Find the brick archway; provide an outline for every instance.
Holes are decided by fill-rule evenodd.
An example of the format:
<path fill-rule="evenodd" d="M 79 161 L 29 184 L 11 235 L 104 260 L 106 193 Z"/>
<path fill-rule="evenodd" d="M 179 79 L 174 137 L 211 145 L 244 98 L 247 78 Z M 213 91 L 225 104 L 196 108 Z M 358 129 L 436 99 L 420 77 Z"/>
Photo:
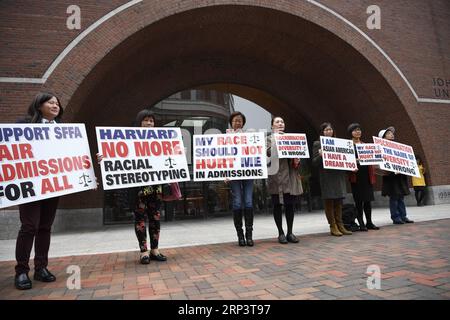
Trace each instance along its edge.
<path fill-rule="evenodd" d="M 363 125 L 367 140 L 386 125 L 395 124 L 401 140 L 414 146 L 416 150 L 423 152 L 414 124 L 412 109 L 416 102 L 406 86 L 387 62 L 360 37 L 345 26 L 331 29 L 339 20 L 303 2 L 292 7 L 285 3 L 262 1 L 243 1 L 246 5 L 228 5 L 228 1 L 216 1 L 222 5 L 198 7 L 198 2 L 190 2 L 181 10 L 167 1 L 165 7 L 156 8 L 142 2 L 133 10 L 124 11 L 117 19 L 111 19 L 80 43 L 55 71 L 44 86 L 61 93 L 67 104 L 66 121 L 85 122 L 93 137 L 94 125 L 121 125 L 144 106 L 149 106 L 174 93 L 192 87 L 223 84 L 230 86 L 243 97 L 256 101 L 271 112 L 285 116 L 289 124 L 313 134 L 320 123 L 326 121 L 334 122 L 341 137 L 346 135 L 345 128 L 351 122 L 358 121 Z"/>

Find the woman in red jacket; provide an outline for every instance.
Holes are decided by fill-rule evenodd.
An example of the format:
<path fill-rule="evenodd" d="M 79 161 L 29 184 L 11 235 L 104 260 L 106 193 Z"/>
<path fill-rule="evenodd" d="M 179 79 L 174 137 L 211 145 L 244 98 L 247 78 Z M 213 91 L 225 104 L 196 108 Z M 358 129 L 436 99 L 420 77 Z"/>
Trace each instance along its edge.
<path fill-rule="evenodd" d="M 349 175 L 349 179 L 351 184 L 352 192 L 356 208 L 357 208 L 357 218 L 360 231 L 367 231 L 368 229 L 377 230 L 380 228 L 373 224 L 371 216 L 372 212 L 371 201 L 374 201 L 374 195 L 373 186 L 376 182 L 375 168 L 372 166 L 360 166 L 358 162 L 358 168 L 356 172 L 351 172 Z M 360 124 L 356 123 L 351 123 L 348 128 L 348 131 L 355 145 L 363 142 L 361 138 L 362 133 Z M 365 214 L 367 223 L 365 225 L 363 218 L 363 211 Z M 357 157 L 356 149 L 355 151 Z"/>

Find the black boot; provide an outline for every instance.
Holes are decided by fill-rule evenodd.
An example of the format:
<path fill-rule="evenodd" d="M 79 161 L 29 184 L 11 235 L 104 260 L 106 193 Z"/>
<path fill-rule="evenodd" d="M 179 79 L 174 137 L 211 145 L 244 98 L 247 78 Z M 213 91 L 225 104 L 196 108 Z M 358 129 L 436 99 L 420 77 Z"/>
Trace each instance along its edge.
<path fill-rule="evenodd" d="M 357 213 L 357 218 L 359 226 L 359 231 L 368 231 L 368 230 L 364 223 L 363 217 L 363 213 L 362 211 Z"/>
<path fill-rule="evenodd" d="M 253 246 L 254 244 L 253 239 L 252 241 L 253 222 L 254 215 L 253 213 L 253 209 L 251 208 L 246 208 L 244 212 L 245 212 L 244 216 L 245 220 L 245 224 L 246 232 L 245 236 L 246 238 L 247 246 Z"/>
<path fill-rule="evenodd" d="M 246 244 L 242 227 L 242 210 L 234 210 L 233 213 L 234 224 L 237 232 L 239 246 L 245 246 Z"/>
<path fill-rule="evenodd" d="M 367 223 L 366 225 L 367 229 L 372 230 L 379 230 L 380 228 L 373 224 L 372 219 L 372 210 L 370 202 L 369 201 L 366 205 L 365 203 L 364 210 L 365 214 Z"/>

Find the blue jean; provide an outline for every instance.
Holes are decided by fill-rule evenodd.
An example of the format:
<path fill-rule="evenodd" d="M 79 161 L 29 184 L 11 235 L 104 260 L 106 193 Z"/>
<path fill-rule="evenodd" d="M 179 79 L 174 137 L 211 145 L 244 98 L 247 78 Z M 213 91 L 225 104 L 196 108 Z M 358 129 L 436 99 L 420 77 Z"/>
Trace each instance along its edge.
<path fill-rule="evenodd" d="M 407 216 L 406 209 L 404 202 L 404 196 L 390 196 L 389 199 L 390 211 L 391 215 L 391 219 L 394 221 L 404 220 Z"/>
<path fill-rule="evenodd" d="M 252 200 L 253 192 L 253 180 L 234 180 L 230 181 L 232 192 L 232 210 L 238 210 L 242 209 L 242 198 L 244 198 L 244 208 L 253 208 L 253 198 Z"/>

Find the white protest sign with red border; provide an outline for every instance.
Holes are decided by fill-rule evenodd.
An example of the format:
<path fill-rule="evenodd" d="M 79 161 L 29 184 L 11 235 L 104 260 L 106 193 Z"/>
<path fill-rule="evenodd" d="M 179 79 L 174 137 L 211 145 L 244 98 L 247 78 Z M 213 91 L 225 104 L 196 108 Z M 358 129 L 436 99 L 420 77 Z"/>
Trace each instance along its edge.
<path fill-rule="evenodd" d="M 357 168 L 356 160 L 353 141 L 352 140 L 330 137 L 320 136 L 322 155 L 323 167 L 326 169 L 331 169 L 353 171 Z"/>
<path fill-rule="evenodd" d="M 274 136 L 276 143 L 278 155 L 279 158 L 309 158 L 309 153 L 307 141 L 306 134 L 294 133 L 285 133 L 283 134 L 274 134 Z"/>
<path fill-rule="evenodd" d="M 355 144 L 355 145 L 357 152 L 359 165 L 378 165 L 383 164 L 383 154 L 381 148 L 378 144 L 363 143 Z"/>
<path fill-rule="evenodd" d="M 0 124 L 0 208 L 12 206 L 88 190 L 96 188 L 96 181 L 85 128 L 84 124 Z"/>
<path fill-rule="evenodd" d="M 420 177 L 420 175 L 413 149 L 411 146 L 393 141 L 377 137 L 373 137 L 373 141 L 381 147 L 383 153 L 383 157 L 384 163 L 380 165 L 380 169 L 388 171 L 407 175 L 416 177 Z"/>
<path fill-rule="evenodd" d="M 247 133 L 234 133 L 222 134 L 200 135 L 194 135 L 193 143 L 194 147 L 194 181 L 224 181 L 225 179 L 234 180 L 261 179 L 267 178 L 267 162 L 265 137 L 263 132 L 251 132 Z"/>
<path fill-rule="evenodd" d="M 180 128 L 157 128 L 129 127 L 96 127 L 97 140 L 99 153 L 104 157 L 100 163 L 104 190 L 145 186 L 184 181 L 190 180 L 185 151 Z"/>

